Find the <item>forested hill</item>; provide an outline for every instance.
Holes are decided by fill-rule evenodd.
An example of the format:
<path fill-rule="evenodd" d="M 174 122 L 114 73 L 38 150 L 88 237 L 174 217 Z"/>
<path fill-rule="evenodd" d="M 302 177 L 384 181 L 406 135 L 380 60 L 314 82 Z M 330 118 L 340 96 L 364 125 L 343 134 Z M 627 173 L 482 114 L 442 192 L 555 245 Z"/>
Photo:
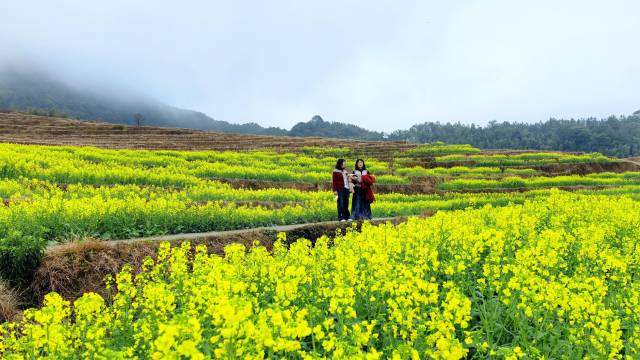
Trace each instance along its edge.
<path fill-rule="evenodd" d="M 355 125 L 335 122 L 324 121 L 319 115 L 315 115 L 309 122 L 300 122 L 293 126 L 287 135 L 292 136 L 308 137 L 313 136 L 320 137 L 339 138 L 369 140 L 384 140 L 384 134 L 381 132 L 372 131 Z"/>
<path fill-rule="evenodd" d="M 438 141 L 443 141 L 449 143 L 467 143 L 477 147 L 489 149 L 528 149 L 574 151 L 597 152 L 612 156 L 625 157 L 640 155 L 640 110 L 629 116 L 611 117 L 604 119 L 593 118 L 574 120 L 551 119 L 547 121 L 530 124 L 521 123 L 497 122 L 493 121 L 486 127 L 456 123 L 436 123 L 432 122 L 414 125 L 410 129 L 395 131 L 388 138 L 392 140 L 405 140 L 422 143 Z"/>
<path fill-rule="evenodd" d="M 418 143 L 430 143 L 438 141 L 449 143 L 467 144 L 486 149 L 524 149 L 599 152 L 611 156 L 623 157 L 640 156 L 640 110 L 629 116 L 611 116 L 605 119 L 588 118 L 584 119 L 552 119 L 535 123 L 490 122 L 487 126 L 477 126 L 472 124 L 428 122 L 416 125 L 407 130 L 398 130 L 386 136 L 382 133 L 368 130 L 354 125 L 341 123 L 324 121 L 318 116 L 307 122 L 300 122 L 287 133 L 291 136 L 318 136 L 336 138 L 348 138 L 368 140 L 402 140 Z"/>
<path fill-rule="evenodd" d="M 0 109 L 33 112 L 46 115 L 65 116 L 89 120 L 101 120 L 115 123 L 136 124 L 136 113 L 141 117 L 143 125 L 189 128 L 231 133 L 267 135 L 310 136 L 370 140 L 403 140 L 420 143 L 443 141 L 449 143 L 464 143 L 483 148 L 508 149 L 526 149 L 600 152 L 606 155 L 624 157 L 640 155 L 640 110 L 629 116 L 613 117 L 599 120 L 594 118 L 574 120 L 553 119 L 532 124 L 501 122 L 492 122 L 486 126 L 481 126 L 452 123 L 429 122 L 415 125 L 407 130 L 398 130 L 388 135 L 351 124 L 325 121 L 317 115 L 307 122 L 299 122 L 289 130 L 276 127 L 263 127 L 257 123 L 235 124 L 214 119 L 200 112 L 178 108 L 140 96 L 133 96 L 105 91 L 97 92 L 76 88 L 36 70 L 0 68 Z"/>

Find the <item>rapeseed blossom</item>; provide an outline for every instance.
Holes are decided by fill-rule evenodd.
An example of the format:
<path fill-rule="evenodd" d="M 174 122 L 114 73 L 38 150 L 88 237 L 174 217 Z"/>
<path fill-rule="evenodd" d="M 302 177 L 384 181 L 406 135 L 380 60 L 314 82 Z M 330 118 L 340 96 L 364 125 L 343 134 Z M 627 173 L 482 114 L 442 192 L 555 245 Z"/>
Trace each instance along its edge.
<path fill-rule="evenodd" d="M 584 196 L 554 192 L 548 199 L 498 208 L 492 207 L 440 213 L 428 219 L 411 219 L 400 225 L 363 226 L 361 233 L 353 230 L 332 239 L 323 236 L 314 243 L 302 239 L 288 246 L 282 235 L 271 251 L 256 244 L 248 250 L 241 244 L 227 246 L 224 257 L 208 254 L 205 246 L 192 247 L 188 242 L 173 248 L 163 243 L 155 260 L 148 259 L 138 274 L 126 266 L 110 283 L 114 293 L 108 300 L 89 292 L 72 303 L 53 293 L 48 295 L 41 309 L 26 310 L 23 321 L 0 325 L 0 356 L 9 360 L 36 357 L 61 358 L 232 358 L 255 359 L 269 358 L 448 359 L 479 358 L 524 359 L 580 358 L 597 359 L 639 359 L 640 351 L 640 204 L 626 197 Z"/>

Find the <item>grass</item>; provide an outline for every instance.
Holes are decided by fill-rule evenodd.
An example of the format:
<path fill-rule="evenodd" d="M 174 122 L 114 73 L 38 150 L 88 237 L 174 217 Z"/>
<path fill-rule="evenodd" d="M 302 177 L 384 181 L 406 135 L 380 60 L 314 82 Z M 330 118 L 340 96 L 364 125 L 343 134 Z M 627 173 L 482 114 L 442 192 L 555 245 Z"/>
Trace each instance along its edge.
<path fill-rule="evenodd" d="M 14 320 L 19 312 L 19 300 L 18 292 L 11 288 L 6 281 L 0 279 L 0 323 Z"/>

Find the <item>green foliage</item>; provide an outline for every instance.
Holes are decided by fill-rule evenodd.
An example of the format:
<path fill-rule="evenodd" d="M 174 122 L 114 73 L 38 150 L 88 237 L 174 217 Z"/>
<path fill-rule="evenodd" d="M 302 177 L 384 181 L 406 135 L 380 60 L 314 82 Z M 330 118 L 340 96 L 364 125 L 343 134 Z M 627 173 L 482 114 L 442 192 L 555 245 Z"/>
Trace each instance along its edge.
<path fill-rule="evenodd" d="M 640 155 L 640 113 L 635 113 L 630 116 L 611 116 L 605 119 L 590 118 L 577 120 L 552 119 L 531 124 L 521 123 L 498 122 L 492 121 L 485 127 L 456 123 L 426 123 L 415 125 L 407 130 L 399 130 L 394 132 L 389 136 L 389 140 L 406 140 L 418 143 L 427 143 L 437 141 L 443 141 L 447 143 L 466 143 L 484 149 L 528 149 L 564 151 L 599 152 L 610 156 L 627 157 Z"/>
<path fill-rule="evenodd" d="M 316 115 L 308 122 L 301 122 L 293 126 L 288 133 L 289 136 L 316 137 L 323 137 L 349 139 L 374 140 L 384 140 L 384 135 L 380 132 L 371 131 L 355 125 L 337 122 L 332 122 L 324 121 L 321 117 Z"/>
<path fill-rule="evenodd" d="M 27 234 L 24 234 L 19 231 L 12 230 L 7 234 L 0 236 L 0 278 L 4 278 L 14 285 L 24 285 L 28 283 L 41 260 L 46 244 L 43 240 Z"/>

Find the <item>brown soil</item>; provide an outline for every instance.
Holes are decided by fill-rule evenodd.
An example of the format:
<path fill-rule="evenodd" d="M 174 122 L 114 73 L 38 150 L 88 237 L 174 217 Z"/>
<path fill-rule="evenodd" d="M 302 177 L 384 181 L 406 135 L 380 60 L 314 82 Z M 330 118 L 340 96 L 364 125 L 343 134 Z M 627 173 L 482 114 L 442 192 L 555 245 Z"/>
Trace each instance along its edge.
<path fill-rule="evenodd" d="M 565 163 L 531 166 L 508 166 L 504 168 L 528 168 L 540 171 L 542 176 L 573 175 L 571 174 L 583 175 L 591 173 L 606 172 L 615 172 L 640 171 L 640 165 L 634 163 L 630 161 L 617 161 L 619 162 L 599 163 L 579 163 L 575 164 Z M 407 162 L 403 162 L 403 166 L 409 167 L 420 166 L 426 168 L 434 168 L 439 167 L 448 168 L 460 166 L 474 166 L 474 161 L 431 162 L 427 162 L 417 159 Z"/>
<path fill-rule="evenodd" d="M 621 187 L 622 186 L 611 185 L 589 186 L 583 186 L 580 185 L 576 186 L 554 186 L 531 188 L 522 187 L 514 188 L 488 188 L 472 189 L 442 190 L 437 190 L 434 192 L 439 194 L 452 193 L 501 193 L 522 192 L 526 192 L 534 190 L 538 190 L 556 188 L 560 190 L 567 191 L 594 190 L 600 190 L 612 188 Z"/>
<path fill-rule="evenodd" d="M 286 182 L 280 182 L 256 180 L 234 179 L 215 179 L 228 184 L 235 188 L 253 189 L 253 190 L 274 188 L 285 189 L 294 189 L 304 191 L 331 191 L 331 183 L 308 183 Z M 425 178 L 418 178 L 416 182 L 408 184 L 378 184 L 374 185 L 374 192 L 382 194 L 389 193 L 416 194 L 427 193 L 433 190 L 433 185 L 442 182 L 442 178 Z"/>
<path fill-rule="evenodd" d="M 232 187 L 237 189 L 241 188 L 255 190 L 268 189 L 272 188 L 281 189 L 294 189 L 304 191 L 331 191 L 331 183 L 310 183 L 288 182 L 282 182 L 262 180 L 242 179 L 235 179 L 217 178 L 213 180 L 228 184 Z"/>
<path fill-rule="evenodd" d="M 126 264 L 130 265 L 134 273 L 138 271 L 146 257 L 154 257 L 161 241 L 144 240 L 116 241 L 87 240 L 51 247 L 46 253 L 40 266 L 37 270 L 29 289 L 32 295 L 31 306 L 39 306 L 45 294 L 54 290 L 67 299 L 75 299 L 89 291 L 108 296 L 104 286 L 105 275 L 116 274 Z M 190 239 L 191 245 L 205 244 L 209 252 L 222 255 L 225 246 L 234 243 L 242 243 L 249 249 L 256 240 L 270 251 L 279 231 L 270 229 L 250 229 L 243 231 L 234 231 L 217 235 Z M 285 231 L 289 243 L 305 237 L 313 242 L 323 235 L 334 236 L 337 230 L 343 233 L 353 226 L 359 231 L 360 223 L 348 223 L 328 222 L 324 223 L 295 226 L 291 230 Z M 406 218 L 395 218 L 390 220 L 373 220 L 374 224 L 389 221 L 393 223 L 403 222 Z M 173 245 L 178 245 L 185 240 L 177 238 L 169 241 Z M 428 213 L 423 216 L 429 216 L 434 213 Z"/>
<path fill-rule="evenodd" d="M 640 170 L 640 166 L 627 162 L 621 162 L 597 163 L 563 164 L 555 164 L 536 166 L 529 167 L 541 171 L 547 176 L 570 175 L 584 175 L 592 173 L 609 172 L 616 172 L 618 173 L 630 171 L 636 171 Z"/>
<path fill-rule="evenodd" d="M 287 206 L 304 205 L 305 203 L 301 201 L 286 201 L 282 202 L 268 201 L 221 201 L 224 206 L 231 205 L 247 207 L 260 207 L 272 210 L 277 209 L 281 209 Z M 198 202 L 191 203 L 187 206 L 200 205 L 204 205 L 210 202 L 208 201 L 200 201 Z"/>

